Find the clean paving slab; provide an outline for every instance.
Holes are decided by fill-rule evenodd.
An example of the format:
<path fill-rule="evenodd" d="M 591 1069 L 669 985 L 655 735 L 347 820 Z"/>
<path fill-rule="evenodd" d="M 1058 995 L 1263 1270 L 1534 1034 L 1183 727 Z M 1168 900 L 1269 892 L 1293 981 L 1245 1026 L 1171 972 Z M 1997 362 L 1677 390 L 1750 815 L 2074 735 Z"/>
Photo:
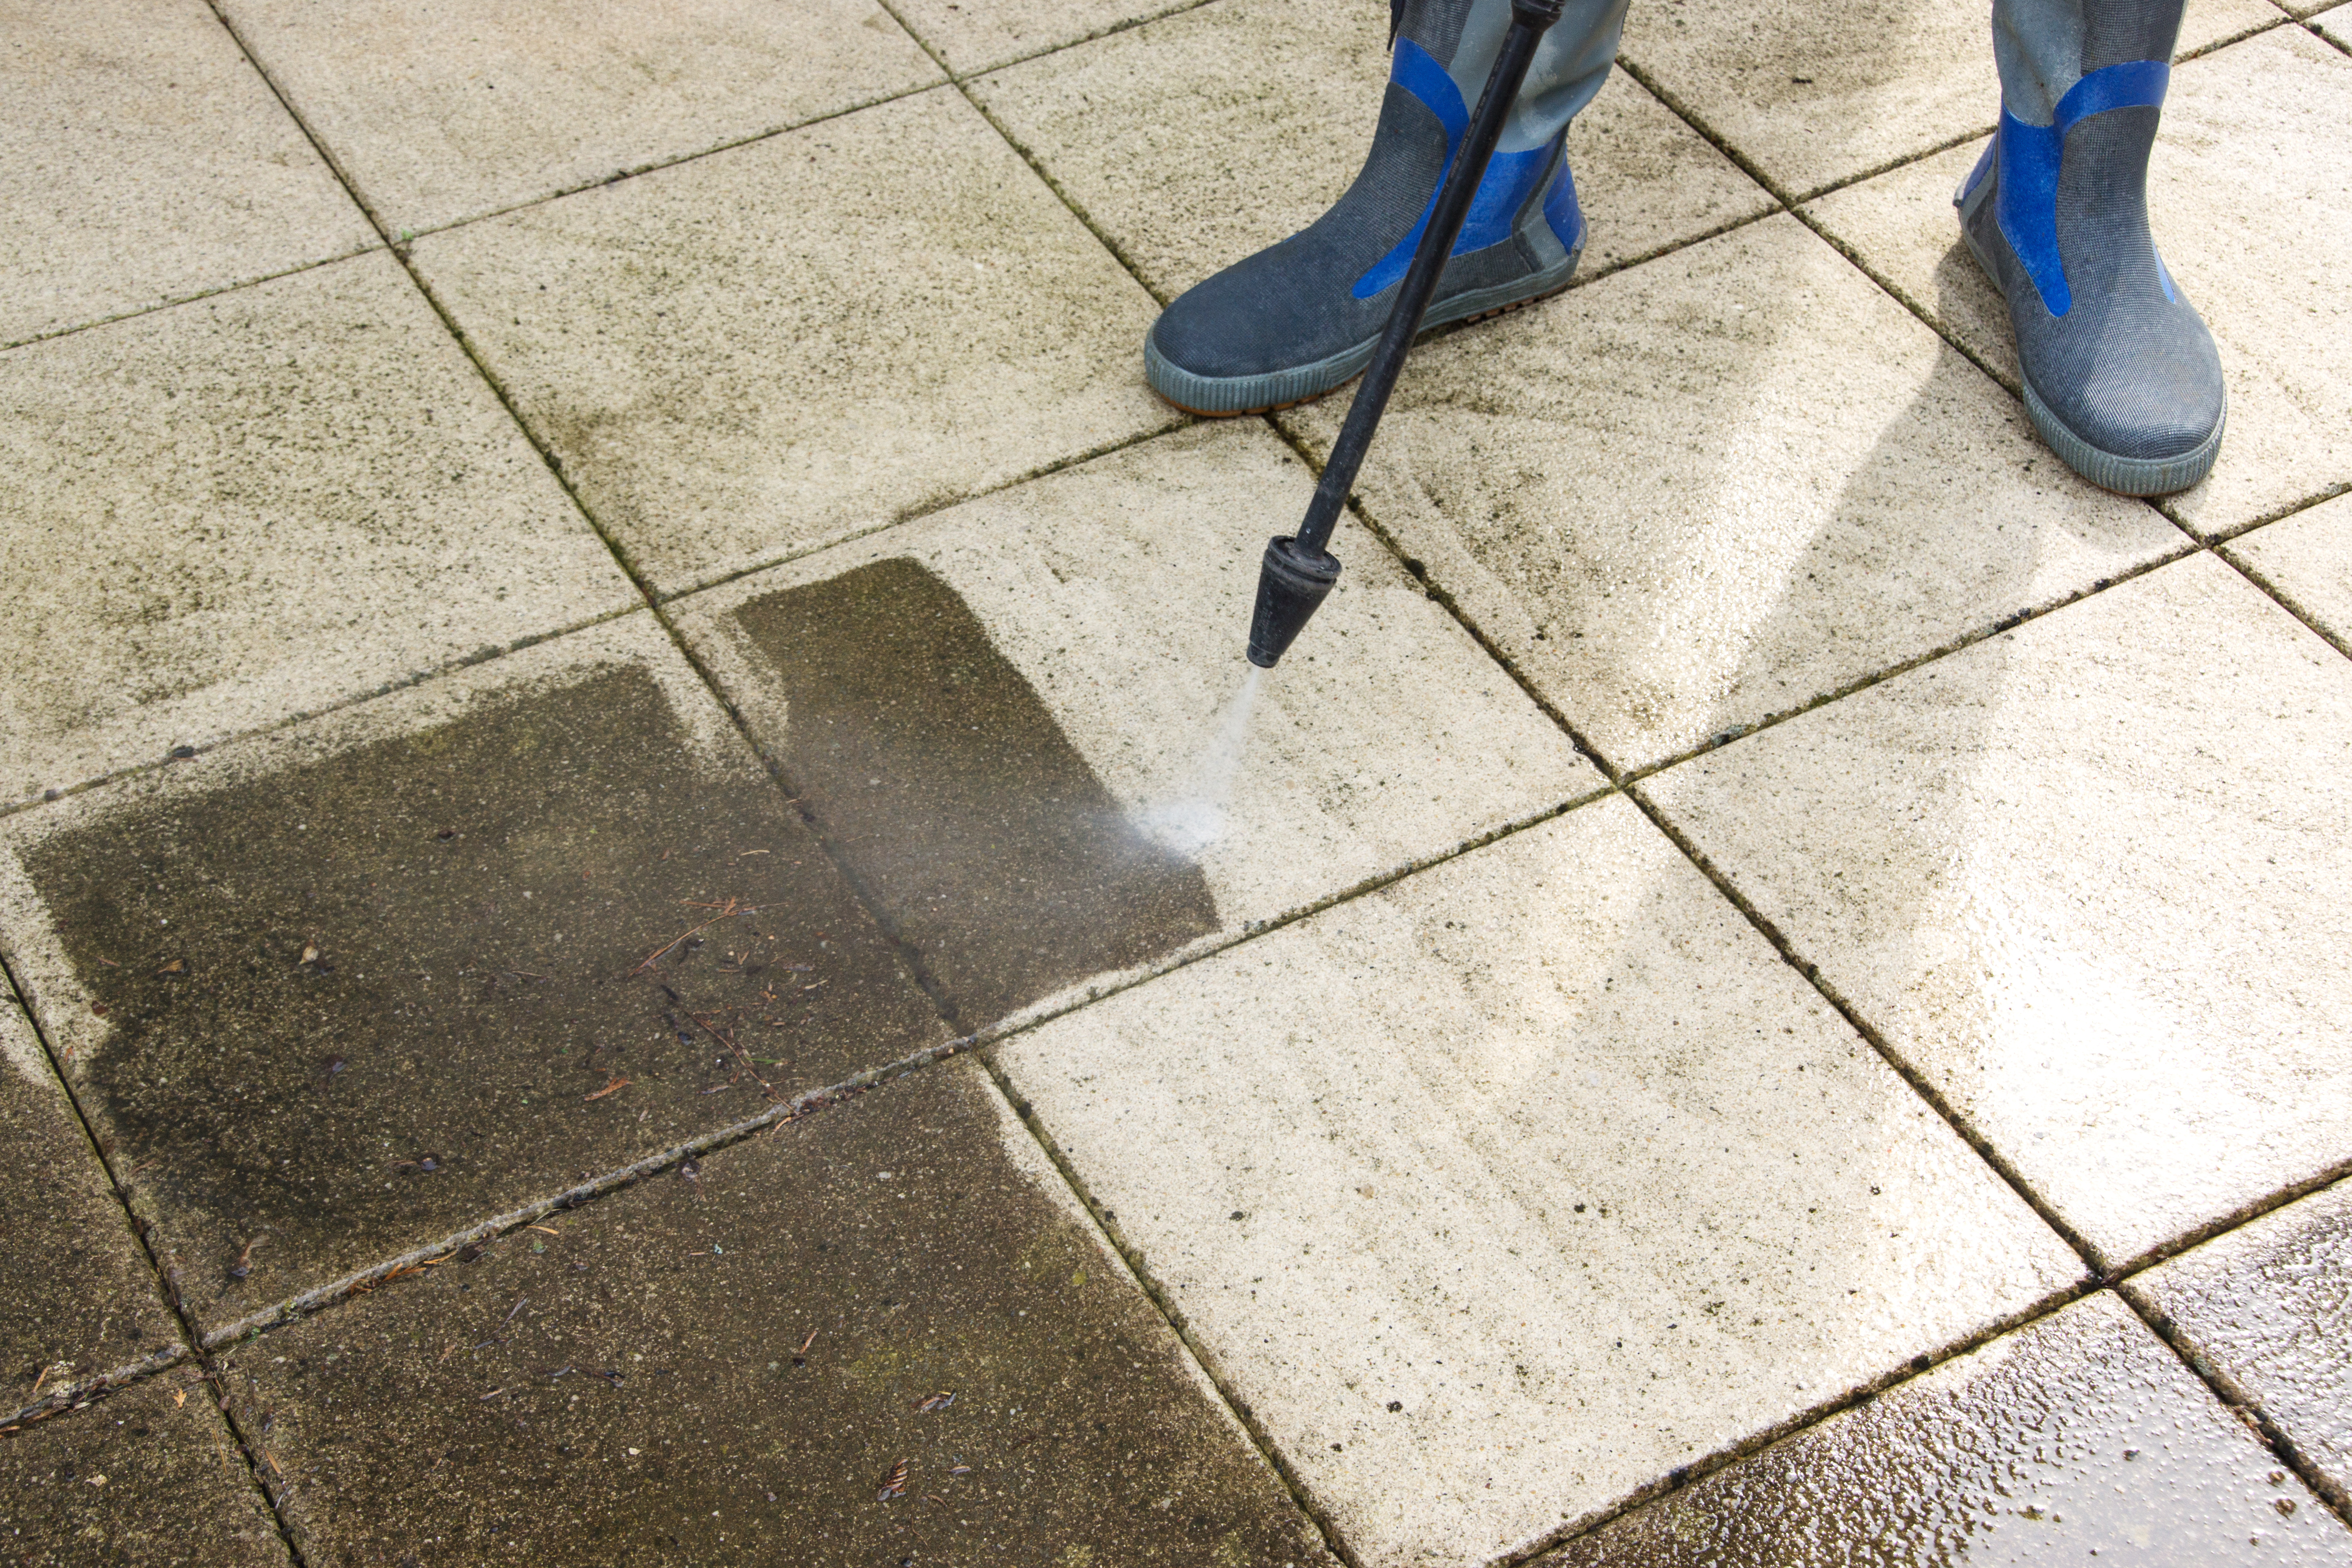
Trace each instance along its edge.
<path fill-rule="evenodd" d="M 795 813 L 650 614 L 645 613 L 0 822 L 0 941 L 90 1123 L 128 1176 L 131 1200 L 186 1309 L 214 1338 L 312 1292 L 666 1151 L 782 1110 L 789 1100 L 936 1047 L 944 1026 Z"/>
<path fill-rule="evenodd" d="M 2014 400 L 1794 218 L 1780 215 L 1607 278 L 1551 302 L 1523 329 L 1448 335 L 1417 350 L 1356 486 L 1363 507 L 1596 750 L 1617 768 L 1650 767 L 2189 546 L 2176 530 L 2145 506 L 2092 489 L 2046 452 Z M 1280 416 L 1317 451 L 1328 451 L 1346 411 L 1335 402 Z"/>
<path fill-rule="evenodd" d="M 252 1470 L 217 1409 L 211 1391 L 190 1366 L 150 1379 L 72 1411 L 12 1430 L 0 1442 L 0 1539 L 6 1540 L 11 1562 L 37 1568 L 98 1563 L 132 1563 L 150 1568 L 283 1568 L 291 1562 L 268 1503 L 254 1483 Z"/>
<path fill-rule="evenodd" d="M 1364 161 L 1388 73 L 1387 16 L 1381 7 L 1316 0 L 1225 0 L 981 78 L 971 85 L 982 102 L 1163 298 L 1171 298 L 1229 264 L 1306 227 L 1343 192 Z M 1770 208 L 1771 197 L 1631 79 L 1612 79 L 1570 130 L 1569 151 L 1591 237 L 1582 269 L 1589 274 L 1693 238 Z M 1139 375 L 1140 336 L 1123 348 Z"/>
<path fill-rule="evenodd" d="M 224 11 L 259 61 L 388 230 L 419 232 L 779 130 L 941 80 L 942 72 L 882 7 L 869 0 L 670 0 L 654 6 L 623 0 L 516 0 L 492 6 L 464 0 L 363 0 L 324 6 L 304 0 L 224 0 Z"/>
<path fill-rule="evenodd" d="M 0 988 L 0 1213 L 8 1215 L 10 1268 L 0 1280 L 0 1415 L 47 1398 L 50 1389 L 70 1390 L 135 1371 L 181 1351 L 184 1340 L 108 1179 L 27 1019 L 5 990 Z"/>
<path fill-rule="evenodd" d="M 2200 553 L 1659 774 L 1640 786 L 1809 962 L 2109 1266 L 2144 1257 L 2352 1160 L 2352 981 L 2341 959 L 2352 928 L 2340 891 L 2352 869 L 2342 769 L 2352 760 L 2352 664 L 2226 565 Z"/>
<path fill-rule="evenodd" d="M 994 1047 L 1001 1070 L 1189 1331 L 1366 1565 L 1489 1563 L 1981 1332 L 2070 1287 L 2082 1265 L 1633 805 L 1611 797 L 1058 1019 Z"/>
<path fill-rule="evenodd" d="M 1812 1568 L 1854 1563 L 2105 1562 L 2318 1565 L 2352 1563 L 2352 1537 L 2113 1294 L 2101 1292 L 1653 1503 L 1543 1559 L 1541 1568 L 1669 1568 L 1729 1563 Z"/>
<path fill-rule="evenodd" d="M 2352 7 L 2338 5 L 2311 16 L 2311 26 L 2322 36 L 2341 48 L 2352 49 Z"/>
<path fill-rule="evenodd" d="M 394 261 L 381 251 L 0 354 L 0 574 L 13 598 L 0 641 L 0 802 L 12 804 L 340 703 L 641 603 L 630 584 Z"/>
<path fill-rule="evenodd" d="M 733 584 L 672 606 L 677 626 L 836 851 L 971 1029 L 1089 982 L 1095 991 L 1600 791 L 1605 784 L 1549 721 L 1365 531 L 1348 521 L 1336 538 L 1344 574 L 1303 639 L 1271 674 L 1253 680 L 1243 652 L 1265 540 L 1295 528 L 1313 487 L 1304 465 L 1259 422 L 1200 426 Z"/>
<path fill-rule="evenodd" d="M 16 0 L 0 18 L 0 66 L 9 88 L 0 98 L 0 180 L 7 222 L 0 225 L 0 344 L 7 344 L 279 273 L 374 245 L 373 229 L 203 0 Z"/>
<path fill-rule="evenodd" d="M 2000 99 L 1986 6 L 1894 4 L 1868 8 L 1810 5 L 1799 0 L 1738 0 L 1728 5 L 1659 0 L 1631 6 L 1620 53 L 1675 104 L 1793 200 L 1993 128 Z M 2182 54 L 2282 23 L 2269 0 L 2190 0 L 2176 49 Z"/>
<path fill-rule="evenodd" d="M 2340 1182 L 2134 1278 L 2125 1288 L 2177 1332 L 2199 1364 L 2268 1419 L 2332 1485 L 2339 1504 L 2352 1490 L 2352 1183 Z"/>
<path fill-rule="evenodd" d="M 2165 501 L 2167 510 L 2206 538 L 2220 537 L 2352 484 L 2352 414 L 2342 390 L 2352 379 L 2352 301 L 2334 279 L 2352 250 L 2352 60 L 2295 26 L 2282 26 L 2177 68 L 2150 165 L 2150 221 L 2166 264 L 2214 332 L 2229 389 L 2228 426 L 2216 467 L 2204 482 Z M 2020 377 L 2005 303 L 1966 250 L 1949 198 L 1983 147 L 1976 142 L 1826 197 L 1808 211 L 1858 262 L 1963 343 L 2014 391 Z"/>
<path fill-rule="evenodd" d="M 415 263 L 595 516 L 663 593 L 674 593 L 814 549 L 1176 424 L 1178 417 L 1144 390 L 1130 361 L 1152 312 L 1150 298 L 958 92 L 941 89 L 418 241 Z"/>
<path fill-rule="evenodd" d="M 2221 553 L 2246 570 L 2339 646 L 2352 651 L 2352 496 L 2346 496 L 2241 535 L 2223 546 Z"/>
<path fill-rule="evenodd" d="M 820 1565 L 952 1562 L 1334 1568 L 1314 1530 L 981 1069 L 966 1058 L 905 1078 L 485 1248 L 235 1349 L 223 1372 L 234 1406 L 288 1488 L 287 1515 L 307 1563 L 541 1561 Z"/>
<path fill-rule="evenodd" d="M 916 37 L 960 75 L 980 72 L 1204 4 L 1204 0 L 1008 0 L 982 6 L 959 0 L 898 0 L 894 9 Z"/>

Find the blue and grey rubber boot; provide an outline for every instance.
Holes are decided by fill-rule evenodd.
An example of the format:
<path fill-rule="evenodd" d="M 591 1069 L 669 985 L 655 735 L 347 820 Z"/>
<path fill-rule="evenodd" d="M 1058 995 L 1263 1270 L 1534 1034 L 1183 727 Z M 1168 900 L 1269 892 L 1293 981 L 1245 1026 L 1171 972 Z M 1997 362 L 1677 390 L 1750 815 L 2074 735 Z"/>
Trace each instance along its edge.
<path fill-rule="evenodd" d="M 1307 229 L 1218 273 L 1183 294 L 1162 313 L 1146 339 L 1146 380 L 1158 395 L 1191 413 L 1224 416 L 1261 412 L 1319 396 L 1355 377 L 1368 363 L 1510 21 L 1509 0 L 1401 0 L 1394 7 L 1393 64 L 1370 152 L 1356 180 L 1333 207 Z M 1424 321 L 1431 327 L 1514 308 L 1565 288 L 1578 262 L 1586 232 L 1563 152 L 1567 123 L 1601 87 L 1612 60 L 1627 0 L 1572 0 L 1539 47 Z"/>
<path fill-rule="evenodd" d="M 2170 493 L 2198 483 L 2211 468 L 2222 438 L 2227 396 L 2211 333 L 2158 257 L 2149 230 L 2145 183 L 2184 0 L 1996 0 L 1993 36 L 2004 100 L 1996 137 L 1954 197 L 1969 247 L 2005 297 L 2014 329 L 2030 416 L 2043 439 L 2072 468 L 2096 485 L 2132 496 Z"/>

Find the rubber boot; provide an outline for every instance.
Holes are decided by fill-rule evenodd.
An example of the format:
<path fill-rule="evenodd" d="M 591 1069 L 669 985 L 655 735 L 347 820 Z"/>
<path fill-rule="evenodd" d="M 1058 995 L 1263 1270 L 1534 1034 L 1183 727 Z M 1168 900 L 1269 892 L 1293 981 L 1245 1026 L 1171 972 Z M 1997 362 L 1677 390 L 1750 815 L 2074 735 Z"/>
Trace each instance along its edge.
<path fill-rule="evenodd" d="M 1186 292 L 1164 311 L 1146 338 L 1146 381 L 1161 397 L 1192 413 L 1223 416 L 1261 412 L 1317 397 L 1353 379 L 1370 360 L 1445 172 L 1461 142 L 1510 21 L 1509 0 L 1402 0 L 1392 8 L 1392 68 L 1370 150 L 1356 180 L 1330 210 L 1305 230 L 1225 269 Z M 1602 86 L 1612 60 L 1627 0 L 1572 0 L 1539 47 L 1425 319 L 1427 328 L 1514 308 L 1565 288 L 1583 249 L 1585 226 L 1563 153 L 1568 122 Z"/>
<path fill-rule="evenodd" d="M 2132 495 L 2167 494 L 2198 483 L 2211 468 L 2221 442 L 2227 402 L 2218 354 L 2209 330 L 2155 251 L 2147 213 L 2146 178 L 2184 0 L 1996 0 L 1993 32 L 2004 101 L 1996 137 L 1955 195 L 1967 244 L 2006 299 L 2017 342 L 2029 415 L 2044 440 L 2074 470 L 2107 489 Z"/>

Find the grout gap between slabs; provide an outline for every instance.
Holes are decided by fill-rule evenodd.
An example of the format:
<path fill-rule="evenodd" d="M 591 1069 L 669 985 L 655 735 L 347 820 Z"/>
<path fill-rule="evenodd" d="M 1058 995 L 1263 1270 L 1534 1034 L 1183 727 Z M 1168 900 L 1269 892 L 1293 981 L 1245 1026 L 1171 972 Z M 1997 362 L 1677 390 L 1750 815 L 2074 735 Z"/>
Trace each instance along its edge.
<path fill-rule="evenodd" d="M 247 289 L 373 253 L 384 247 L 381 240 L 303 261 L 279 269 L 202 289 L 79 321 L 0 344 L 0 353 L 6 353 L 207 300 Z"/>

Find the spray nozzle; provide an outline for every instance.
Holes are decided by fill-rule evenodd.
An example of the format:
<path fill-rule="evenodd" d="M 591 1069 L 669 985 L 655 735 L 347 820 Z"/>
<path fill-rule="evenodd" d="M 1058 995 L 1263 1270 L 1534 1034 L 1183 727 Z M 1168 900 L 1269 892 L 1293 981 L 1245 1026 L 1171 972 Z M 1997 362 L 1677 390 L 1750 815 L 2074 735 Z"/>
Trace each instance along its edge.
<path fill-rule="evenodd" d="M 1327 552 L 1304 548 L 1296 538 L 1286 536 L 1271 539 L 1264 555 L 1247 648 L 1249 662 L 1263 668 L 1272 668 L 1291 645 L 1337 581 L 1341 563 Z"/>

